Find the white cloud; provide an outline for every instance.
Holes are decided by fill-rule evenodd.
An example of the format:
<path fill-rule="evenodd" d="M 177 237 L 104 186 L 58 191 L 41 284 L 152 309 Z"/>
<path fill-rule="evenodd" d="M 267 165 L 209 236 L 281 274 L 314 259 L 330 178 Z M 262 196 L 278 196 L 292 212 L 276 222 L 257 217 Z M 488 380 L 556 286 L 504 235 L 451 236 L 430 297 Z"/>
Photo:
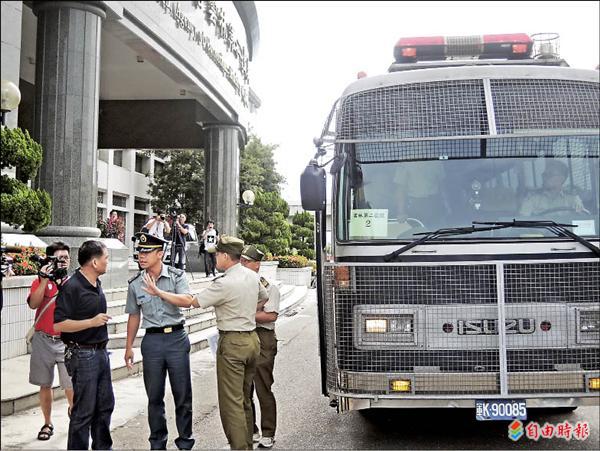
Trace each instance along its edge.
<path fill-rule="evenodd" d="M 599 61 L 599 2 L 317 2 L 267 2 L 257 1 L 261 37 L 259 51 L 252 69 L 252 85 L 262 100 L 255 127 L 263 142 L 280 144 L 276 156 L 278 171 L 288 179 L 282 195 L 288 200 L 299 200 L 299 175 L 315 151 L 312 139 L 319 134 L 332 105 L 348 84 L 355 80 L 357 72 L 363 70 L 372 75 L 385 73 L 393 58 L 393 46 L 401 36 L 467 35 L 523 32 L 529 34 L 544 32 L 559 32 L 561 54 L 572 67 L 594 69 Z"/>

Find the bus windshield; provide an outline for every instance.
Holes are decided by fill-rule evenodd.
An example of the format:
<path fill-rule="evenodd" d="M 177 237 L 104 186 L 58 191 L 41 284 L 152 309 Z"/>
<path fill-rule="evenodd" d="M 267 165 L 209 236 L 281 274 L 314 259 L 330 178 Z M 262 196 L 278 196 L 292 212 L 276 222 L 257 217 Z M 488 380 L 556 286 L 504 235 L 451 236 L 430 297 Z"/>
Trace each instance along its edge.
<path fill-rule="evenodd" d="M 573 225 L 573 232 L 581 236 L 593 237 L 599 235 L 599 140 L 597 135 L 591 136 L 519 137 L 496 139 L 447 140 L 401 143 L 358 143 L 344 146 L 346 161 L 340 173 L 337 185 L 337 235 L 339 240 L 412 240 L 420 237 L 413 234 L 443 228 L 468 226 L 475 221 L 547 220 Z M 455 239 L 500 238 L 530 238 L 554 236 L 549 231 L 518 228 L 510 228 L 459 237 Z"/>

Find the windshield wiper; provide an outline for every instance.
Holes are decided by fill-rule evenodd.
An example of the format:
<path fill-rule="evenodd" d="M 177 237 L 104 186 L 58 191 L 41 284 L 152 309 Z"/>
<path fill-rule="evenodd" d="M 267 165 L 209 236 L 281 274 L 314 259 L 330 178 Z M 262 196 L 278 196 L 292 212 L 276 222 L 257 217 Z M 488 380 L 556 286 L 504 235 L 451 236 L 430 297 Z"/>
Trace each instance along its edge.
<path fill-rule="evenodd" d="M 419 235 L 423 235 L 421 238 L 402 247 L 391 253 L 384 256 L 384 261 L 391 261 L 399 255 L 427 241 L 435 239 L 442 236 L 462 235 L 485 231 L 495 230 L 499 228 L 505 228 L 497 226 L 483 227 L 467 226 L 469 227 L 444 228 L 431 232 L 423 232 L 414 234 L 415 236 Z"/>
<path fill-rule="evenodd" d="M 473 221 L 473 224 L 481 225 L 485 225 L 499 228 L 497 229 L 514 227 L 523 228 L 544 228 L 559 236 L 566 236 L 581 244 L 592 251 L 595 255 L 600 256 L 600 249 L 584 238 L 572 232 L 569 228 L 577 227 L 577 225 L 557 223 L 554 221 L 544 220 L 521 221 L 512 219 L 514 221 L 502 222 L 479 222 Z"/>
<path fill-rule="evenodd" d="M 472 221 L 473 226 L 452 228 L 444 228 L 431 232 L 425 232 L 414 234 L 415 236 L 419 235 L 423 235 L 421 238 L 402 247 L 391 253 L 384 256 L 384 261 L 391 261 L 399 255 L 425 242 L 444 236 L 461 235 L 479 232 L 503 229 L 512 227 L 531 228 L 544 228 L 559 236 L 566 236 L 580 243 L 600 257 L 600 249 L 585 239 L 569 230 L 568 227 L 577 227 L 576 225 L 557 223 L 554 221 L 520 221 L 514 220 L 509 222 L 482 222 Z M 475 225 L 483 225 L 487 227 L 475 227 Z"/>

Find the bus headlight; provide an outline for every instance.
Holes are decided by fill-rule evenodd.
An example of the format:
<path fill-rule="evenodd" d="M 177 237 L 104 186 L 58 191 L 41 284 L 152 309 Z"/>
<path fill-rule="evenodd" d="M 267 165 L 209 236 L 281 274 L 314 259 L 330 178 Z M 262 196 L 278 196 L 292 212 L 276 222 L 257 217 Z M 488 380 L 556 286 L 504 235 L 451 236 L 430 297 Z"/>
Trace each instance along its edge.
<path fill-rule="evenodd" d="M 413 315 L 395 315 L 389 322 L 389 329 L 391 333 L 400 334 L 412 334 L 414 329 L 414 319 Z"/>
<path fill-rule="evenodd" d="M 357 320 L 361 321 L 357 325 L 359 329 L 355 330 L 356 344 L 359 349 L 367 347 L 371 348 L 392 347 L 396 347 L 405 345 L 416 344 L 415 329 L 415 315 L 406 313 L 381 313 L 369 312 L 358 316 Z"/>
<path fill-rule="evenodd" d="M 580 332 L 586 334 L 593 333 L 598 334 L 600 331 L 600 310 L 590 310 L 586 311 L 580 311 L 580 317 L 579 328 Z"/>
<path fill-rule="evenodd" d="M 365 319 L 365 333 L 386 333 L 388 330 L 388 321 L 385 319 Z"/>
<path fill-rule="evenodd" d="M 577 327 L 576 331 L 577 335 L 576 337 L 577 343 L 597 344 L 600 339 L 600 310 L 587 308 L 577 308 L 576 311 Z"/>

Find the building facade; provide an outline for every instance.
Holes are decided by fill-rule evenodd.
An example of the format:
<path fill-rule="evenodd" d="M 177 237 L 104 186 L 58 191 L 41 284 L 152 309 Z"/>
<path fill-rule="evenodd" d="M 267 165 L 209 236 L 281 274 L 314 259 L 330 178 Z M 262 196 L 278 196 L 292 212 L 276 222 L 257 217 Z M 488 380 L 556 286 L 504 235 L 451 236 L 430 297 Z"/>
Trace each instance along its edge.
<path fill-rule="evenodd" d="M 38 233 L 46 242 L 58 238 L 76 247 L 84 240 L 100 235 L 95 223 L 99 214 L 104 217 L 115 208 L 126 219 L 128 236 L 151 213 L 145 175 L 164 162 L 148 156 L 142 150 L 194 149 L 205 152 L 205 217 L 214 218 L 223 233 L 236 233 L 239 184 L 239 151 L 246 141 L 246 130 L 260 101 L 251 88 L 252 65 L 259 43 L 259 26 L 254 2 L 238 1 L 95 1 L 73 2 L 29 1 L 2 1 L 2 78 L 19 85 L 22 98 L 19 108 L 7 114 L 7 126 L 26 128 L 44 149 L 44 157 L 36 185 L 49 192 L 53 200 L 51 225 Z"/>

